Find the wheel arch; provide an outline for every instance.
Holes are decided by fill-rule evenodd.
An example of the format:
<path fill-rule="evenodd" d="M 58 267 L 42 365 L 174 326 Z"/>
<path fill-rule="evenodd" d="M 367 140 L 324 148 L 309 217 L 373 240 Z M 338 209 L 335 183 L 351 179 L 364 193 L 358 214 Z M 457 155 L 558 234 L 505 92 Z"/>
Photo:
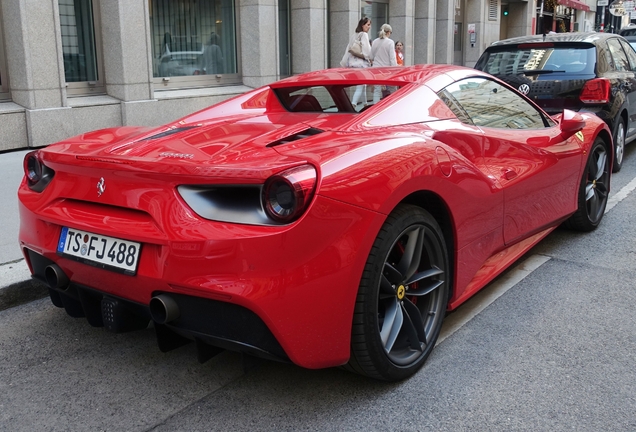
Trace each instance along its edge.
<path fill-rule="evenodd" d="M 613 164 L 615 155 L 614 153 L 614 149 L 613 136 L 612 138 L 613 131 L 610 133 L 606 128 L 605 130 L 604 128 L 599 130 L 597 137 L 601 138 L 608 146 L 608 152 L 612 159 L 612 166 Z"/>
<path fill-rule="evenodd" d="M 449 288 L 449 301 L 453 296 L 455 288 L 454 279 L 456 265 L 455 260 L 456 238 L 455 225 L 452 213 L 449 207 L 442 197 L 434 192 L 422 190 L 414 192 L 404 198 L 399 204 L 409 204 L 417 206 L 425 210 L 430 213 L 439 225 L 442 231 L 446 245 L 448 254 L 450 269 L 449 274 L 451 278 Z"/>

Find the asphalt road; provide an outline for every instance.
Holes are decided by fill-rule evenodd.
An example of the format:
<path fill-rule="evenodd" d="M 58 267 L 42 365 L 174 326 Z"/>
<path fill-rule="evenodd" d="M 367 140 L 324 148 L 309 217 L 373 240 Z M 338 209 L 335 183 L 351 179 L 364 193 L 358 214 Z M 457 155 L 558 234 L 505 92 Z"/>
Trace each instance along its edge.
<path fill-rule="evenodd" d="M 483 430 L 582 431 L 636 431 L 636 321 L 634 317 L 636 266 L 636 226 L 632 218 L 636 202 L 636 144 L 628 146 L 623 170 L 612 178 L 612 197 L 622 194 L 597 231 L 583 234 L 558 229 L 525 256 L 539 264 L 487 306 L 487 300 L 501 283 L 519 273 L 520 267 L 513 267 L 474 300 L 446 318 L 448 323 L 460 323 L 454 333 L 447 324 L 444 339 L 436 348 L 423 369 L 411 379 L 394 385 L 373 381 L 336 369 L 313 371 L 283 364 L 260 361 L 246 373 L 239 354 L 225 352 L 201 366 L 191 345 L 166 354 L 158 351 L 152 330 L 116 335 L 89 326 L 84 319 L 73 319 L 43 299 L 0 312 L 0 431 L 54 430 L 170 431 L 179 430 L 390 430 L 479 431 Z"/>

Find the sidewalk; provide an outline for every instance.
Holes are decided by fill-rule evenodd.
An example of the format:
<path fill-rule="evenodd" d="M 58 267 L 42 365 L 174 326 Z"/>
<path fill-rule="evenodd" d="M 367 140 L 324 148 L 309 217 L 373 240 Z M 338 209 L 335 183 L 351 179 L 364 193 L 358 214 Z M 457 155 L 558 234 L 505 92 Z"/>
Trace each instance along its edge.
<path fill-rule="evenodd" d="M 22 150 L 6 153 L 0 153 L 0 210 L 0 264 L 0 311 L 47 295 L 47 290 L 45 286 L 37 281 L 33 281 L 19 246 L 18 239 L 19 221 L 17 191 L 23 175 L 22 163 L 24 156 L 29 150 Z"/>

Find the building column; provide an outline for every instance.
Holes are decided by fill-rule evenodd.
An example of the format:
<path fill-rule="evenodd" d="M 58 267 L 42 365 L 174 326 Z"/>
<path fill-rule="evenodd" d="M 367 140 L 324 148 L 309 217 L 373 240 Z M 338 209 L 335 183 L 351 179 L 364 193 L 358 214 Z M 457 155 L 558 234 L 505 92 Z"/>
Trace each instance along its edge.
<path fill-rule="evenodd" d="M 328 66 L 327 43 L 328 38 L 327 29 L 327 0 L 295 0 L 291 2 L 292 75 L 326 68 Z"/>
<path fill-rule="evenodd" d="M 10 80 L 10 93 L 13 101 L 29 110 L 62 107 L 66 102 L 61 40 L 59 29 L 59 10 L 57 1 L 2 0 L 2 15 L 7 67 Z"/>
<path fill-rule="evenodd" d="M 518 2 L 520 3 L 511 3 L 508 4 L 509 14 L 507 18 L 507 27 L 506 38 L 509 38 L 528 35 L 532 33 L 532 21 L 533 11 L 531 11 L 528 3 Z M 501 25 L 504 25 L 503 21 Z"/>
<path fill-rule="evenodd" d="M 150 62 L 152 58 L 147 0 L 110 0 L 100 2 L 100 17 L 103 58 L 104 81 L 107 94 L 125 102 L 153 99 L 152 82 L 152 66 Z"/>
<path fill-rule="evenodd" d="M 396 43 L 399 39 L 404 43 L 405 65 L 410 65 L 414 64 L 413 60 L 414 36 L 415 0 L 393 0 L 389 6 L 389 11 L 390 23 L 393 31 L 391 37 Z"/>
<path fill-rule="evenodd" d="M 277 0 L 254 0 L 239 2 L 240 35 L 239 39 L 240 43 L 241 68 L 243 81 L 245 85 L 256 88 L 278 80 L 279 58 L 279 44 L 277 14 Z"/>
<path fill-rule="evenodd" d="M 414 0 L 414 41 L 413 46 L 410 50 L 412 53 L 412 64 L 430 64 L 435 63 L 436 27 L 436 6 L 437 2 L 434 0 Z M 408 58 L 408 53 L 405 54 Z"/>
<path fill-rule="evenodd" d="M 500 39 L 501 13 L 499 4 L 491 10 L 488 0 L 470 1 L 466 0 L 465 5 L 466 9 L 465 13 L 466 21 L 466 25 L 475 24 L 476 40 L 474 46 L 471 46 L 468 33 L 465 34 L 465 42 L 464 65 L 468 67 L 473 67 L 481 54 L 490 44 Z"/>
<path fill-rule="evenodd" d="M 349 41 L 350 36 L 354 33 L 358 23 L 361 18 L 360 13 L 360 0 L 329 0 L 329 21 L 329 35 L 330 51 L 328 67 L 339 67 Z"/>
<path fill-rule="evenodd" d="M 6 58 L 12 102 L 24 108 L 24 112 L 17 112 L 10 115 L 3 114 L 1 132 L 9 126 L 8 136 L 14 136 L 16 130 L 24 133 L 21 137 L 22 143 L 12 143 L 13 147 L 38 147 L 73 135 L 74 128 L 71 109 L 67 107 L 66 89 L 63 66 L 62 44 L 60 33 L 59 7 L 57 1 L 2 0 L 2 15 Z"/>
<path fill-rule="evenodd" d="M 439 0 L 437 3 L 436 17 L 435 46 L 435 63 L 442 64 L 453 64 L 454 19 L 455 8 L 454 5 L 454 0 Z"/>

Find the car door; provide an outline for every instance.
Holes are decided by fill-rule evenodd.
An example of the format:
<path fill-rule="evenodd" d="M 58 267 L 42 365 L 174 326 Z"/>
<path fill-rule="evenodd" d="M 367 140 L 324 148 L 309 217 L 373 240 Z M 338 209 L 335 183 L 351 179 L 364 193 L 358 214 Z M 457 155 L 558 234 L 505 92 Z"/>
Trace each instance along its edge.
<path fill-rule="evenodd" d="M 445 88 L 462 106 L 473 122 L 484 134 L 483 153 L 484 163 L 504 189 L 504 242 L 509 244 L 538 231 L 575 210 L 582 158 L 581 139 L 575 136 L 563 141 L 560 129 L 554 121 L 517 93 L 490 79 L 474 77 L 459 81 Z"/>
<path fill-rule="evenodd" d="M 628 62 L 628 66 L 629 70 L 625 78 L 625 88 L 629 89 L 628 93 L 629 109 L 629 120 L 626 126 L 627 130 L 627 138 L 636 135 L 636 53 L 630 44 L 626 41 L 622 39 L 618 39 L 618 40 L 626 55 Z"/>
<path fill-rule="evenodd" d="M 636 83 L 634 75 L 634 71 L 632 71 L 626 54 L 622 47 L 618 38 L 614 37 L 607 40 L 607 44 L 613 63 L 614 69 L 610 76 L 617 82 L 613 86 L 612 91 L 618 91 L 625 102 L 623 105 L 627 110 L 629 120 L 626 126 L 626 136 L 634 135 L 634 120 L 636 120 Z"/>

